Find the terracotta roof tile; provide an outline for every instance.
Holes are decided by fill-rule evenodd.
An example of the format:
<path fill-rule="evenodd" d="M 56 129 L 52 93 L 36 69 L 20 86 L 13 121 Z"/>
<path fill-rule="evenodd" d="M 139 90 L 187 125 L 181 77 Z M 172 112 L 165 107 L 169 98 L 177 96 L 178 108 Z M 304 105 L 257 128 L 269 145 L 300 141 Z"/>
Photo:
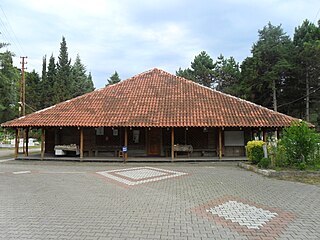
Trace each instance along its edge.
<path fill-rule="evenodd" d="M 108 126 L 129 126 L 152 127 L 185 127 L 189 126 L 206 127 L 225 127 L 229 126 L 248 127 L 277 127 L 288 126 L 294 120 L 298 120 L 291 117 L 268 109 L 244 100 L 202 86 L 193 82 L 158 69 L 153 69 L 130 78 L 121 82 L 67 101 L 20 118 L 1 124 L 5 127 L 28 127 L 63 126 L 85 126 L 89 127 Z"/>

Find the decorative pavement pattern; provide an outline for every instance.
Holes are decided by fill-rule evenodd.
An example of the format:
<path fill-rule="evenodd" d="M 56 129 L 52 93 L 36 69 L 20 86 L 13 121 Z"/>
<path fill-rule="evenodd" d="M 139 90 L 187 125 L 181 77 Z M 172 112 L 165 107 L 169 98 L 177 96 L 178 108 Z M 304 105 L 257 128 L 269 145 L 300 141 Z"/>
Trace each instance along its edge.
<path fill-rule="evenodd" d="M 239 202 L 235 201 L 229 201 L 210 209 L 206 212 L 210 212 L 233 222 L 235 222 L 242 226 L 245 226 L 249 229 L 259 229 L 270 220 L 274 217 L 278 215 L 277 213 L 271 212 L 267 210 Z"/>
<path fill-rule="evenodd" d="M 201 216 L 212 220 L 216 223 L 235 231 L 249 239 L 276 239 L 285 229 L 288 223 L 294 219 L 294 215 L 292 213 L 283 211 L 279 209 L 271 208 L 231 196 L 228 196 L 212 201 L 191 210 Z"/>
<path fill-rule="evenodd" d="M 207 240 L 302 240 L 320 240 L 319 220 L 320 216 L 320 187 L 318 186 L 269 178 L 238 168 L 236 163 L 223 162 L 219 163 L 152 163 L 110 163 L 35 161 L 11 161 L 0 163 L 0 240 L 46 240 L 50 239 L 69 240 Z M 128 185 L 97 173 L 104 171 L 110 175 L 136 183 L 148 179 L 155 179 L 168 176 L 164 180 L 135 185 Z M 252 218 L 258 219 L 261 213 L 260 224 L 255 227 Z M 245 226 L 239 223 L 244 219 L 249 220 Z M 228 220 L 228 214 L 234 218 Z"/>
<path fill-rule="evenodd" d="M 99 174 L 110 179 L 126 185 L 132 186 L 146 183 L 158 181 L 170 178 L 178 177 L 184 175 L 188 174 L 186 173 L 180 172 L 149 167 L 139 167 L 135 168 L 122 169 L 114 170 L 97 172 L 97 174 Z"/>

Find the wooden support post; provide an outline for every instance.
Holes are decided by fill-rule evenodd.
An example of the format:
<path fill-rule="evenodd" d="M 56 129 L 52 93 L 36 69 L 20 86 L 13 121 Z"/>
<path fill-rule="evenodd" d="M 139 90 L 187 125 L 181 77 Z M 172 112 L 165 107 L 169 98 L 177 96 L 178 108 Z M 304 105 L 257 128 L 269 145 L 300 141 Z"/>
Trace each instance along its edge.
<path fill-rule="evenodd" d="M 128 148 L 128 131 L 127 127 L 125 127 L 125 131 L 124 142 L 124 146 L 126 146 L 127 147 L 127 151 L 125 153 L 124 154 L 124 158 L 126 162 L 128 157 L 128 152 L 127 154 Z"/>
<path fill-rule="evenodd" d="M 84 146 L 84 138 L 83 127 L 81 127 L 80 130 L 80 160 L 81 162 L 83 158 L 83 154 L 84 150 L 83 152 L 84 148 L 83 150 Z"/>
<path fill-rule="evenodd" d="M 173 162 L 174 160 L 174 127 L 172 127 L 171 130 L 171 156 Z"/>
<path fill-rule="evenodd" d="M 222 157 L 222 128 L 219 128 L 219 158 L 221 161 Z"/>
<path fill-rule="evenodd" d="M 29 147 L 28 145 L 29 143 L 29 128 L 28 126 L 25 130 L 26 143 L 25 148 L 25 156 L 28 156 L 29 152 L 28 154 Z"/>
<path fill-rule="evenodd" d="M 18 156 L 19 148 L 19 128 L 16 128 L 15 137 L 15 156 L 14 154 L 15 158 L 15 160 Z"/>
<path fill-rule="evenodd" d="M 266 142 L 267 140 L 266 130 L 264 127 L 263 132 L 263 141 Z"/>
<path fill-rule="evenodd" d="M 21 135 L 23 140 L 22 145 L 22 153 L 25 154 L 25 140 L 26 140 L 25 136 L 25 132 L 23 128 L 21 130 Z"/>
<path fill-rule="evenodd" d="M 45 151 L 45 130 L 43 127 L 41 130 L 41 160 L 43 160 Z"/>

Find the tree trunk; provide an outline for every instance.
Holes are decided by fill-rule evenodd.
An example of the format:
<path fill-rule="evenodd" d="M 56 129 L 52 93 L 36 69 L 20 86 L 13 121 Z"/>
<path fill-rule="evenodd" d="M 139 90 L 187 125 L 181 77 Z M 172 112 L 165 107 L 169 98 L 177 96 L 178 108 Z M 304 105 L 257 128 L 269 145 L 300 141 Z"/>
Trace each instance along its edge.
<path fill-rule="evenodd" d="M 310 120 L 310 95 L 309 97 L 310 93 L 309 80 L 309 76 L 308 71 L 307 69 L 306 76 L 306 121 L 309 122 Z"/>
<path fill-rule="evenodd" d="M 272 82 L 273 97 L 273 103 L 274 111 L 277 111 L 277 103 L 276 88 L 276 83 L 275 78 Z"/>

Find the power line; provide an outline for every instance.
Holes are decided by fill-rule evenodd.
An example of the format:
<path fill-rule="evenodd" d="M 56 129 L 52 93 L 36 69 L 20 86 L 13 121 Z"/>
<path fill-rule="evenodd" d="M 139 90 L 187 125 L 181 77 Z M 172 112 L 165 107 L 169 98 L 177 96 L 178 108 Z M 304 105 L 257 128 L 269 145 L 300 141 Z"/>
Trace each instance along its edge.
<path fill-rule="evenodd" d="M 314 19 L 313 23 L 315 23 L 320 12 L 320 6 L 319 8 Z"/>
<path fill-rule="evenodd" d="M 0 16 L 0 21 L 2 26 L 5 33 L 4 36 L 7 42 L 10 43 L 12 42 L 14 46 L 15 46 L 17 50 L 21 55 L 25 55 L 22 47 L 19 40 L 16 35 L 14 31 L 6 14 L 1 5 L 0 6 L 1 12 L 2 12 L 4 17 L 6 21 L 6 24 Z M 8 25 L 8 29 L 7 27 Z"/>
<path fill-rule="evenodd" d="M 307 97 L 308 96 L 309 96 L 314 93 L 318 91 L 319 89 L 320 91 L 320 87 L 314 90 L 308 94 L 297 99 L 287 103 L 279 105 L 278 108 L 281 107 L 291 104 Z"/>

